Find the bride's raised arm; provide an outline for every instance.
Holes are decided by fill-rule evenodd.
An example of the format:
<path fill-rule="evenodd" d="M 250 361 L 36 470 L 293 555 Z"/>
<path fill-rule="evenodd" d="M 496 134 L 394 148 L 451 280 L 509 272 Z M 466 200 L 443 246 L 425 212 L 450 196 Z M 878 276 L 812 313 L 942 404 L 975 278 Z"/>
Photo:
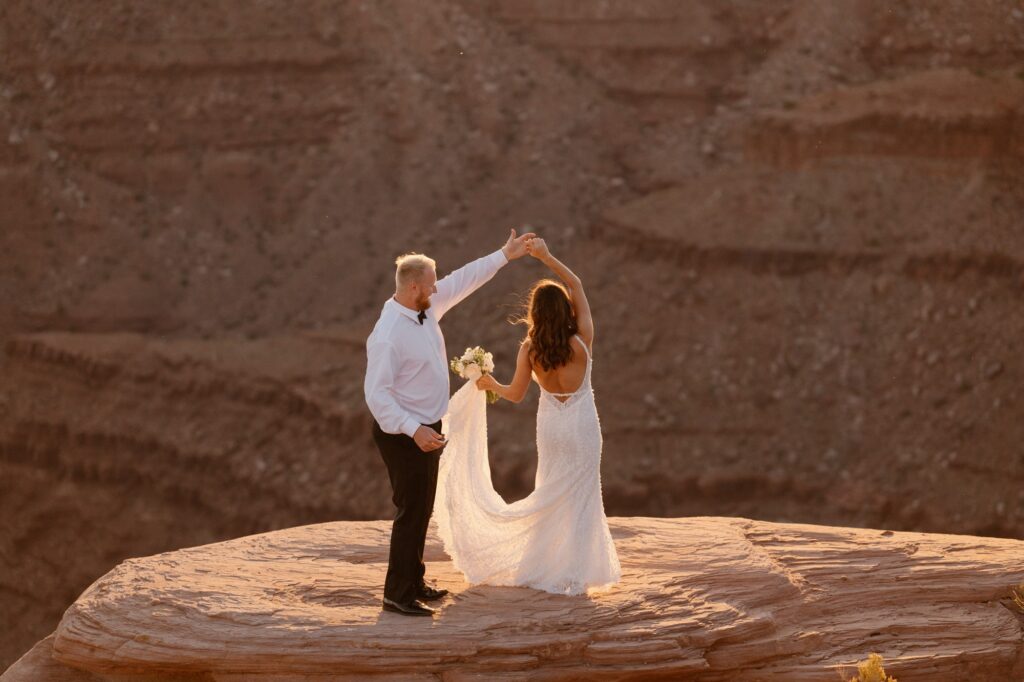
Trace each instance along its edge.
<path fill-rule="evenodd" d="M 526 241 L 528 253 L 547 265 L 565 284 L 569 292 L 571 301 L 576 317 L 578 331 L 588 348 L 592 350 L 594 335 L 594 325 L 589 304 L 580 278 L 565 265 L 551 254 L 546 244 L 542 238 L 536 237 Z"/>

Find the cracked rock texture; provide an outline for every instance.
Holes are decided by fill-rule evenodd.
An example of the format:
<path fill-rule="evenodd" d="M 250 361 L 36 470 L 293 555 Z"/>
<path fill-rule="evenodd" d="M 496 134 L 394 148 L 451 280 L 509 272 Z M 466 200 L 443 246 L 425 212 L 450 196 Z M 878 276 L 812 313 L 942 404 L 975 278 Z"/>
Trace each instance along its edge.
<path fill-rule="evenodd" d="M 623 580 L 613 590 L 589 597 L 565 597 L 529 589 L 465 585 L 431 532 L 426 553 L 428 577 L 452 592 L 433 619 L 413 619 L 380 611 L 379 603 L 390 529 L 387 522 L 335 522 L 298 527 L 124 561 L 94 583 L 68 608 L 57 630 L 1 677 L 6 682 L 40 679 L 73 681 L 129 678 L 138 682 L 172 680 L 336 680 L 375 676 L 429 680 L 565 679 L 669 679 L 729 681 L 837 679 L 874 651 L 884 656 L 887 671 L 903 682 L 964 679 L 1000 682 L 1024 677 L 1024 615 L 1011 608 L 1009 587 L 1024 580 L 1024 541 L 755 521 L 743 518 L 705 517 L 666 519 L 613 517 L 610 522 L 623 565 Z"/>

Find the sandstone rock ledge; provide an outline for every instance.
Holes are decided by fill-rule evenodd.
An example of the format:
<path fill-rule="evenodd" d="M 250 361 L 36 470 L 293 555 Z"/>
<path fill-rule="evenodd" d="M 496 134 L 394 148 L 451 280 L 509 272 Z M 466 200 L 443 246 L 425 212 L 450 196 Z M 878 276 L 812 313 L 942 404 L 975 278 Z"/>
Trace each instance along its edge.
<path fill-rule="evenodd" d="M 287 681 L 365 679 L 626 679 L 838 681 L 871 651 L 884 655 L 887 671 L 903 682 L 1024 680 L 1024 620 L 1011 604 L 1010 587 L 1024 581 L 1024 541 L 945 534 L 930 534 L 754 521 L 745 518 L 693 517 L 676 519 L 614 518 L 610 520 L 623 566 L 623 582 L 612 591 L 589 598 L 556 596 L 524 588 L 470 587 L 462 581 L 432 533 L 427 546 L 428 576 L 453 591 L 433 621 L 380 612 L 379 601 L 387 553 L 390 522 L 335 522 L 298 527 L 124 561 L 93 584 L 67 610 L 54 635 L 43 640 L 2 676 L 3 682 L 122 680 Z"/>

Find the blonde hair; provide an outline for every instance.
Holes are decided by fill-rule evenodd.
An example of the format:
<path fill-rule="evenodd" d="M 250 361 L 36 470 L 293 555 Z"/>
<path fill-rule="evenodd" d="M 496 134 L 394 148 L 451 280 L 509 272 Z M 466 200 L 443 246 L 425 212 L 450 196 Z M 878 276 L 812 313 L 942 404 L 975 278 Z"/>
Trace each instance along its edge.
<path fill-rule="evenodd" d="M 434 260 L 422 254 L 416 253 L 407 253 L 396 258 L 396 269 L 395 278 L 396 290 L 400 290 L 406 287 L 407 285 L 420 280 L 428 269 L 436 271 L 436 264 Z"/>

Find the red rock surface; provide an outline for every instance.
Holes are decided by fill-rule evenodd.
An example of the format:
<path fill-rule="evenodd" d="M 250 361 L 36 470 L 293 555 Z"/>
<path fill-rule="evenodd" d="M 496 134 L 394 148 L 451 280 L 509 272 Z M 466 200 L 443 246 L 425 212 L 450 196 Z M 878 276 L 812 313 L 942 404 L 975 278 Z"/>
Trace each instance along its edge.
<path fill-rule="evenodd" d="M 299 527 L 125 561 L 91 585 L 65 613 L 56 633 L 0 679 L 19 682 L 50 667 L 45 651 L 59 664 L 101 675 L 131 675 L 133 680 L 314 680 L 408 676 L 417 679 L 538 679 L 748 681 L 837 679 L 873 651 L 884 656 L 887 671 L 902 682 L 963 679 L 1000 682 L 1024 676 L 1024 615 L 1011 605 L 1009 586 L 1024 580 L 1024 541 L 763 522 L 740 518 L 696 517 L 684 519 L 611 518 L 611 527 L 623 565 L 623 580 L 611 590 L 589 597 L 565 597 L 529 589 L 465 585 L 432 534 L 426 553 L 428 575 L 451 592 L 433 619 L 413 619 L 380 611 L 379 592 L 387 558 L 388 522 L 338 522 Z M 52 679 L 75 679 L 67 669 Z"/>
<path fill-rule="evenodd" d="M 1024 538 L 1020 353 L 1024 264 L 1021 124 L 1024 11 L 1015 0 L 855 0 L 845 3 L 636 0 L 597 3 L 541 0 L 201 3 L 170 9 L 158 3 L 8 0 L 0 4 L 0 589 L 0 621 L 16 624 L 0 643 L 0 666 L 9 665 L 54 628 L 65 608 L 94 580 L 124 558 L 317 521 L 388 516 L 386 476 L 365 430 L 361 343 L 389 289 L 393 257 L 406 249 L 430 252 L 444 272 L 499 245 L 509 227 L 531 222 L 585 279 L 600 330 L 593 378 L 605 433 L 605 505 L 617 515 L 716 515 Z M 448 317 L 449 350 L 482 343 L 508 368 L 521 330 L 503 324 L 517 298 L 544 270 L 517 262 Z M 492 408 L 495 484 L 511 499 L 528 493 L 534 474 L 533 395 L 523 405 Z"/>

